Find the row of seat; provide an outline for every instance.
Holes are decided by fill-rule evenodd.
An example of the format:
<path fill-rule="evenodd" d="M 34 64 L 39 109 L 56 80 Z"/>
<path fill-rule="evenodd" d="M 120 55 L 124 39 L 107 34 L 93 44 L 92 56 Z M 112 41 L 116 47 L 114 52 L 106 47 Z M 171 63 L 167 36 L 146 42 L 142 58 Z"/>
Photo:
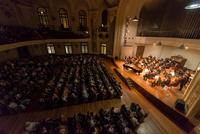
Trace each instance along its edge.
<path fill-rule="evenodd" d="M 86 114 L 79 113 L 74 115 L 73 117 L 68 117 L 68 118 L 63 115 L 60 116 L 60 118 L 54 118 L 56 119 L 48 118 L 41 121 L 30 122 L 26 122 L 25 127 L 25 133 L 28 134 L 55 134 L 53 133 L 62 134 L 115 134 L 132 134 L 137 133 L 137 130 L 140 124 L 144 122 L 145 117 L 147 117 L 147 113 L 137 104 L 133 103 L 131 103 L 130 107 L 123 105 L 122 104 L 121 108 L 116 108 L 112 107 L 111 109 L 103 110 L 105 109 L 100 109 L 98 113 L 89 112 Z"/>
<path fill-rule="evenodd" d="M 113 76 L 108 72 L 106 68 L 100 61 L 97 57 L 95 57 L 83 58 L 79 60 L 80 57 L 75 57 L 70 60 L 68 60 L 68 65 L 66 65 L 62 68 L 60 68 L 58 74 L 53 77 L 48 83 L 46 87 L 44 89 L 42 93 L 42 95 L 40 99 L 41 104 L 47 108 L 49 108 L 61 106 L 65 105 L 78 104 L 87 102 L 91 102 L 99 100 L 115 98 L 119 98 L 122 95 L 120 86 Z"/>
<path fill-rule="evenodd" d="M 77 56 L 65 57 L 55 56 L 49 56 L 21 59 L 14 61 L 9 61 L 0 65 L 0 115 L 10 114 L 18 112 L 43 109 L 82 103 L 89 102 L 106 99 L 117 98 L 121 97 L 121 87 L 112 75 L 108 72 L 106 68 L 101 61 L 97 56 L 83 55 Z"/>

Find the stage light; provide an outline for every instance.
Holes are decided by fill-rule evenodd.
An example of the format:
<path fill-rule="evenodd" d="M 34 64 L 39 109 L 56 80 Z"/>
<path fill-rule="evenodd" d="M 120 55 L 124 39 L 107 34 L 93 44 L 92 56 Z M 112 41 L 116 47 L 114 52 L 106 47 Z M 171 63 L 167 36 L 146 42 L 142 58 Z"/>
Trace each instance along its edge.
<path fill-rule="evenodd" d="M 160 41 L 158 42 L 153 43 L 154 46 L 162 46 L 162 43 Z"/>
<path fill-rule="evenodd" d="M 189 10 L 196 9 L 200 8 L 200 0 L 198 0 L 193 2 L 192 2 L 186 6 L 185 5 L 185 9 Z"/>
<path fill-rule="evenodd" d="M 136 15 L 133 19 L 134 22 L 138 22 L 139 20 Z"/>
<path fill-rule="evenodd" d="M 173 70 L 171 73 L 172 76 L 175 76 L 175 72 Z"/>
<path fill-rule="evenodd" d="M 154 77 L 157 81 L 159 79 L 159 75 L 157 75 Z"/>

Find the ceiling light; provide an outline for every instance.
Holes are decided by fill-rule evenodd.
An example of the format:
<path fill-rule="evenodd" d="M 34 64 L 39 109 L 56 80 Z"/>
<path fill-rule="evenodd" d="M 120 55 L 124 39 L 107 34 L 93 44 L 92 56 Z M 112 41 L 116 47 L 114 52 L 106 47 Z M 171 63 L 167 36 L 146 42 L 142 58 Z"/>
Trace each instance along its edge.
<path fill-rule="evenodd" d="M 160 41 L 158 42 L 153 43 L 154 46 L 162 46 L 162 43 Z"/>
<path fill-rule="evenodd" d="M 200 8 L 200 0 L 197 1 L 193 2 L 192 2 L 186 6 L 185 5 L 185 9 L 190 9 L 188 10 L 192 9 L 196 9 Z"/>
<path fill-rule="evenodd" d="M 158 46 L 162 46 L 162 44 L 159 40 L 159 43 L 158 41 L 156 45 Z"/>
<path fill-rule="evenodd" d="M 139 21 L 136 15 L 133 19 L 134 23 L 135 22 Z"/>
<path fill-rule="evenodd" d="M 185 49 L 185 50 L 189 49 L 189 47 L 184 45 L 185 44 L 181 44 L 181 45 L 177 47 L 180 49 Z"/>
<path fill-rule="evenodd" d="M 182 45 L 178 46 L 179 49 L 185 49 L 185 48 L 184 44 L 180 44 Z"/>

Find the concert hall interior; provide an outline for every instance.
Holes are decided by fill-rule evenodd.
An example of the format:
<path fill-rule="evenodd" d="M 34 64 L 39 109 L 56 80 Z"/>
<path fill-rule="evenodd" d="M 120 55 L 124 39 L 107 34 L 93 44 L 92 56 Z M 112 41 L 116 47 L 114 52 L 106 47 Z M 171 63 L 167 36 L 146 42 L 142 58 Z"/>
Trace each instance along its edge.
<path fill-rule="evenodd" d="M 200 134 L 200 0 L 0 0 L 0 134 L 114 134 Z"/>

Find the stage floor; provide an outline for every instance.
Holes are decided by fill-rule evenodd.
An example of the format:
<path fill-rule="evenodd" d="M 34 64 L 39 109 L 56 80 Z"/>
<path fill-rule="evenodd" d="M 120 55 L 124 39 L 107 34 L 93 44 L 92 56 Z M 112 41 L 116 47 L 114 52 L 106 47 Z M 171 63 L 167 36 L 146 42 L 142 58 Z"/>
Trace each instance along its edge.
<path fill-rule="evenodd" d="M 24 124 L 27 121 L 37 121 L 49 117 L 51 118 L 58 117 L 62 114 L 68 117 L 74 115 L 74 114 L 79 112 L 86 113 L 87 111 L 91 111 L 96 112 L 101 108 L 107 109 L 108 108 L 115 107 L 119 107 L 123 104 L 129 105 L 132 102 L 138 103 L 147 113 L 148 111 L 148 115 L 144 122 L 140 126 L 138 130 L 138 134 L 185 134 L 185 132 L 181 129 L 173 122 L 169 119 L 162 113 L 151 103 L 136 90 L 129 90 L 128 88 L 121 80 L 116 74 L 113 70 L 116 67 L 109 61 L 107 61 L 106 64 L 107 65 L 109 70 L 113 73 L 116 79 L 121 83 L 123 95 L 121 99 L 117 99 L 101 101 L 96 102 L 92 103 L 83 104 L 67 107 L 65 107 L 49 110 L 33 112 L 30 112 L 13 115 L 0 117 L 0 130 L 4 130 L 6 134 L 20 134 L 23 132 Z M 126 72 L 122 69 L 120 69 L 121 73 L 124 73 L 126 77 L 132 76 L 131 73 Z M 118 64 L 120 67 L 120 62 Z"/>
<path fill-rule="evenodd" d="M 162 89 L 164 88 L 158 87 L 151 87 L 149 83 L 147 81 L 143 80 L 142 76 L 138 75 L 132 71 L 126 70 L 123 68 L 124 61 L 120 60 L 117 60 L 115 61 L 118 67 L 119 67 L 118 72 L 119 70 L 121 74 L 132 79 L 133 80 L 146 90 L 154 96 L 169 106 L 173 108 L 175 107 L 175 103 L 177 99 L 182 97 L 185 89 L 184 89 L 181 91 L 173 89 L 167 90 Z"/>

